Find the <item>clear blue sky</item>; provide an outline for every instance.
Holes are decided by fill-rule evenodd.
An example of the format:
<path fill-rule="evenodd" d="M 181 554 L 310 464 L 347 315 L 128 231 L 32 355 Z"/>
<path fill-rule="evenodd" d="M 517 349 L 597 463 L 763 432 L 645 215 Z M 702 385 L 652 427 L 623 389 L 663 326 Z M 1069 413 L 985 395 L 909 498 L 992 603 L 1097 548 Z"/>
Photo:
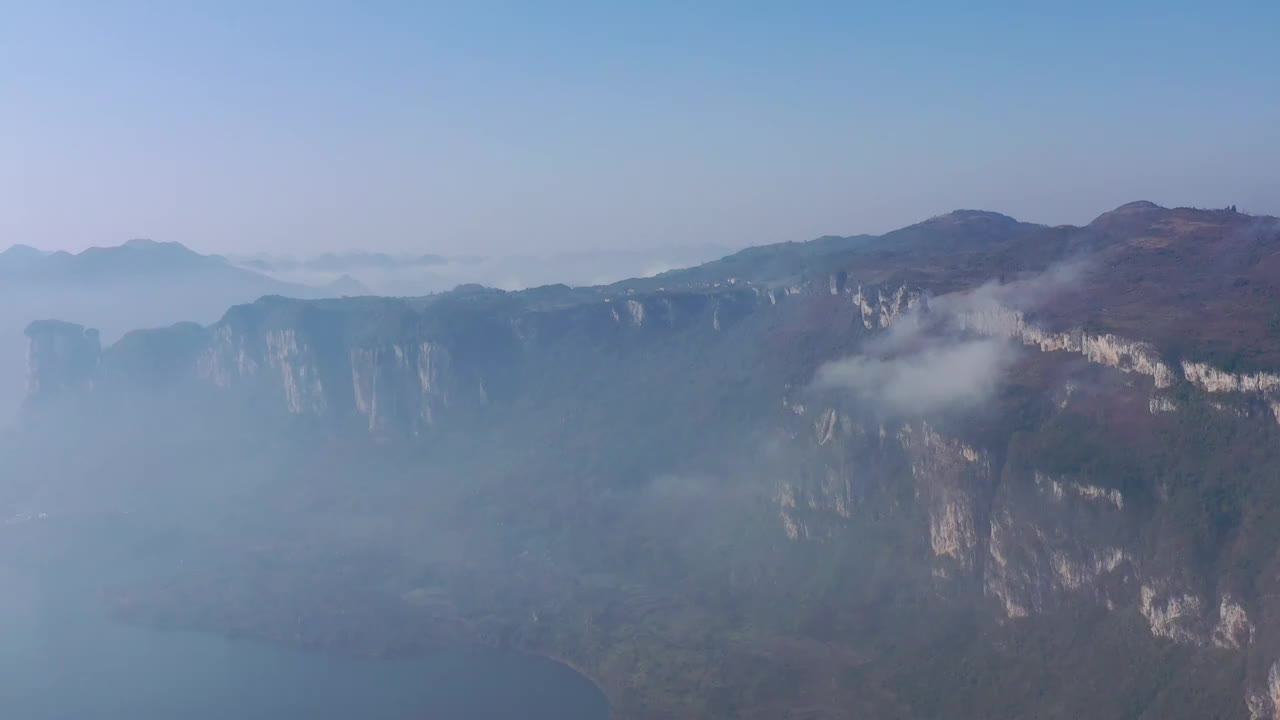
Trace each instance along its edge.
<path fill-rule="evenodd" d="M 1280 3 L 784 2 L 404 2 L 8 2 L 0 2 L 0 246 L 16 242 L 73 249 L 141 236 L 182 241 L 205 251 L 303 251 L 347 248 L 494 253 L 711 242 L 738 245 L 885 230 L 959 207 L 993 208 L 1031 221 L 1081 223 L 1126 200 L 1222 206 L 1280 215 Z"/>

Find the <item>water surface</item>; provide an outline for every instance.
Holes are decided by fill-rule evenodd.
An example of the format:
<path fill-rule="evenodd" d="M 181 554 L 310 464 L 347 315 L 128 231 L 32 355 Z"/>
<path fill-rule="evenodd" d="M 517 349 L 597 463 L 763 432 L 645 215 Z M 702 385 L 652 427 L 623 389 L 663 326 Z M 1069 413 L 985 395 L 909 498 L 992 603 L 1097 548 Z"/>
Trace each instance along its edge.
<path fill-rule="evenodd" d="M 13 554 L 0 554 L 0 717 L 33 720 L 343 720 L 471 719 L 476 720 L 605 720 L 608 707 L 598 690 L 574 671 L 547 660 L 493 651 L 449 650 L 410 660 L 370 660 L 304 653 L 256 642 L 203 633 L 152 629 L 108 618 L 89 591 L 84 571 L 70 574 L 64 557 L 40 558 L 41 562 L 15 561 Z M 5 528 L 0 527 L 0 543 L 6 540 Z"/>

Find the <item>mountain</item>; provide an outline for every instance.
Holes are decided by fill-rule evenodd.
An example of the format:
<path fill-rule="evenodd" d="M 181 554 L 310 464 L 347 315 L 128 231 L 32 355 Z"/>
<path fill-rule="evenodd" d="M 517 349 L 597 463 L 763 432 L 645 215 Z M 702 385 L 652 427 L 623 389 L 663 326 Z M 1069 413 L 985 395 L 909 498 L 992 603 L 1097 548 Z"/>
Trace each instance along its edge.
<path fill-rule="evenodd" d="M 349 278 L 330 287 L 317 288 L 283 281 L 230 264 L 224 258 L 199 254 L 178 243 L 136 239 L 119 246 L 91 248 L 77 254 L 64 252 L 46 253 L 19 244 L 0 254 L 0 379 L 0 427 L 8 424 L 22 397 L 23 329 L 31 321 L 53 316 L 94 325 L 109 342 L 133 327 L 192 321 L 206 323 L 217 319 L 229 305 L 248 302 L 265 295 L 285 295 L 308 298 L 369 294 L 363 286 Z"/>
<path fill-rule="evenodd" d="M 195 277 L 226 283 L 256 284 L 277 290 L 306 289 L 282 284 L 263 275 L 233 266 L 222 257 L 199 254 L 176 242 L 161 242 L 145 239 L 133 239 L 119 246 L 89 248 L 77 254 L 58 252 L 46 254 L 25 246 L 14 246 L 0 255 L 0 275 L 8 286 L 45 286 L 74 283 L 113 284 L 151 280 L 170 282 Z"/>
<path fill-rule="evenodd" d="M 46 257 L 46 253 L 30 246 L 18 244 L 12 246 L 0 253 L 0 274 L 6 274 L 29 268 L 39 263 Z"/>
<path fill-rule="evenodd" d="M 349 275 L 343 274 L 323 286 L 323 289 L 329 294 L 335 297 L 353 296 L 364 296 L 373 294 L 371 290 L 365 285 L 356 279 Z"/>
<path fill-rule="evenodd" d="M 419 653 L 442 641 L 494 644 L 561 659 L 605 689 L 616 718 L 1280 718 L 1280 321 L 1280 220 L 1241 213 L 1132 203 L 1081 226 L 1043 226 L 984 211 L 957 211 L 887 234 L 760 247 L 694 268 L 600 287 L 550 286 L 512 293 L 472 286 L 425 298 L 265 299 L 232 308 L 217 323 L 132 332 L 104 348 L 91 328 L 52 321 L 29 326 L 31 370 L 24 425 L 0 459 L 51 517 L 124 508 L 150 572 L 100 592 L 115 612 L 135 622 L 242 634 L 314 650 L 378 656 Z"/>

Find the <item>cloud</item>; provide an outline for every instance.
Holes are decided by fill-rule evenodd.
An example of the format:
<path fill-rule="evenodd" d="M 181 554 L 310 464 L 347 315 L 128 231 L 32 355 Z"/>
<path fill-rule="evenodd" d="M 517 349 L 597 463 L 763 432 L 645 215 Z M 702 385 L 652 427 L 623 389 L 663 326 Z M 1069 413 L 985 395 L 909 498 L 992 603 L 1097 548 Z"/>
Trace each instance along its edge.
<path fill-rule="evenodd" d="M 897 415 L 925 414 L 974 408 L 988 400 L 1022 349 L 1006 338 L 978 337 L 964 330 L 964 324 L 957 322 L 957 315 L 1000 307 L 1030 314 L 1077 287 L 1092 265 L 1090 258 L 1079 257 L 1054 264 L 1043 271 L 986 283 L 975 289 L 934 297 L 893 324 L 887 331 L 865 343 L 861 354 L 825 364 L 817 372 L 811 389 L 848 391 L 881 412 Z"/>
<path fill-rule="evenodd" d="M 819 368 L 814 385 L 817 389 L 839 389 L 847 391 L 891 414 L 925 414 L 976 407 L 990 397 L 1002 376 L 1015 358 L 1015 348 L 1003 339 L 983 338 L 967 340 L 933 340 L 901 354 L 890 356 L 860 355 L 829 363 Z"/>

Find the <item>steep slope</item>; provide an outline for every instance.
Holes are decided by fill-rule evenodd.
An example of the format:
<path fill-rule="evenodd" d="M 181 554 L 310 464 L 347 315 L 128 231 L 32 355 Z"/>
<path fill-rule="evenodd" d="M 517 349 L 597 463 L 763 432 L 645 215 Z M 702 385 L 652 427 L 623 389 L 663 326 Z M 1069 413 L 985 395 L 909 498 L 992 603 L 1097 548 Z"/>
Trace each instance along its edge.
<path fill-rule="evenodd" d="M 425 299 L 265 300 L 232 309 L 217 324 L 132 333 L 103 350 L 84 327 L 43 323 L 29 328 L 33 373 L 26 435 L 7 457 L 31 477 L 58 478 L 41 492 L 51 514 L 124 503 L 196 559 L 156 571 L 157 580 L 107 589 L 119 609 L 138 620 L 245 633 L 319 649 L 376 654 L 412 652 L 434 642 L 481 641 L 551 655 L 582 669 L 607 689 L 617 717 L 815 717 L 1132 718 L 1277 717 L 1280 638 L 1277 471 L 1280 467 L 1280 327 L 1269 319 L 1280 236 L 1274 219 L 1133 203 L 1080 228 L 1038 226 L 975 210 L 951 213 L 882 237 L 762 250 L 688 272 L 601 288 L 552 287 L 512 294 L 475 288 Z"/>

